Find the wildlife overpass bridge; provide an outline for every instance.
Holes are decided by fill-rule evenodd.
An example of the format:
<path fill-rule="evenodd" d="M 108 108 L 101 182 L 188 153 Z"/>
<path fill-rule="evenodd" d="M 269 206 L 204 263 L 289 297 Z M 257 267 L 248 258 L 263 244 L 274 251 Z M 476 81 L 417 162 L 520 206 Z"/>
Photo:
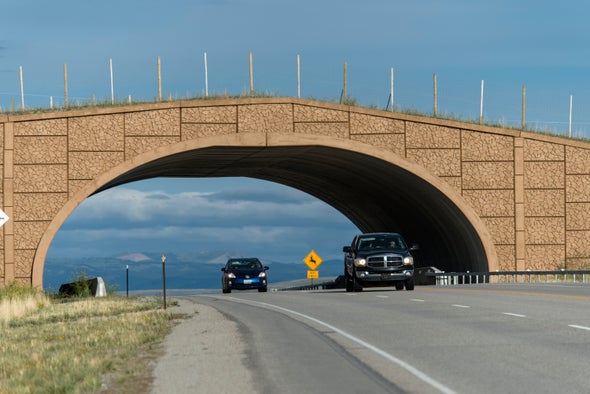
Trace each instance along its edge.
<path fill-rule="evenodd" d="M 590 261 L 590 143 L 520 131 L 293 98 L 244 98 L 233 99 L 181 101 L 29 114 L 0 115 L 0 202 L 11 220 L 0 229 L 0 284 L 18 282 L 42 287 L 44 262 L 50 245 L 59 228 L 80 203 L 93 194 L 118 185 L 153 177 L 212 177 L 243 176 L 267 180 L 297 188 L 328 203 L 350 219 L 362 231 L 396 231 L 422 246 L 416 260 L 419 266 L 433 265 L 448 271 L 476 271 L 578 268 Z"/>

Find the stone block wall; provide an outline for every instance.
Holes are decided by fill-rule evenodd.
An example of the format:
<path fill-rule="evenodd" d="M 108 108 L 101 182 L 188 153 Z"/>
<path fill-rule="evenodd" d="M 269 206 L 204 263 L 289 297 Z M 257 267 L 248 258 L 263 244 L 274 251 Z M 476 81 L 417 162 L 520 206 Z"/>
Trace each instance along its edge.
<path fill-rule="evenodd" d="M 590 149 L 569 146 L 565 146 L 565 153 L 565 243 L 566 269 L 590 269 Z"/>
<path fill-rule="evenodd" d="M 294 99 L 237 99 L 239 100 L 179 102 L 102 109 L 0 117 L 0 197 L 5 211 L 12 219 L 0 230 L 0 284 L 12 281 L 31 282 L 33 261 L 41 238 L 60 209 L 80 190 L 98 176 L 135 157 L 179 142 L 239 133 L 290 134 L 333 138 L 337 140 L 352 140 L 390 151 L 407 161 L 418 164 L 449 185 L 474 209 L 491 234 L 501 270 L 590 268 L 590 143 L 449 121 Z"/>

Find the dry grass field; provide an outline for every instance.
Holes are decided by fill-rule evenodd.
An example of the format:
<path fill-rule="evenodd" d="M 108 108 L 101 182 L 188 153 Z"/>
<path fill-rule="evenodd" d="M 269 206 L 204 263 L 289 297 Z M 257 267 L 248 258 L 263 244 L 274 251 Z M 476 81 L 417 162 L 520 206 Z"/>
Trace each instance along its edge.
<path fill-rule="evenodd" d="M 158 354 L 160 342 L 174 325 L 174 316 L 162 310 L 160 300 L 148 298 L 126 298 L 111 296 L 103 298 L 79 298 L 60 300 L 39 293 L 32 289 L 14 287 L 0 289 L 0 393 L 54 393 L 143 392 L 149 387 L 150 363 Z"/>

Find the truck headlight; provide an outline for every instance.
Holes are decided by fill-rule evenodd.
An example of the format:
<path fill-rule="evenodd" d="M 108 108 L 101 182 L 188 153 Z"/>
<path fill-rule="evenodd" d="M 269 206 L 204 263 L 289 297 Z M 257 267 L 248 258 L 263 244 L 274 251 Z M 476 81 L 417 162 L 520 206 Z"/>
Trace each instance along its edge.
<path fill-rule="evenodd" d="M 357 267 L 365 267 L 367 264 L 366 259 L 362 258 L 358 258 L 354 260 L 354 265 Z"/>
<path fill-rule="evenodd" d="M 403 260 L 403 265 L 413 265 L 413 257 L 411 256 L 405 256 Z"/>

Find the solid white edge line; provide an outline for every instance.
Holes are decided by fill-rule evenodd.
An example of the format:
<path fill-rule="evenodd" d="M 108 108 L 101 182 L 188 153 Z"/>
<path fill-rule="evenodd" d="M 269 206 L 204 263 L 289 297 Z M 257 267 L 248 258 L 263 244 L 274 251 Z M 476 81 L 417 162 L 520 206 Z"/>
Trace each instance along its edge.
<path fill-rule="evenodd" d="M 306 319 L 322 326 L 352 341 L 365 348 L 374 352 L 409 372 L 419 379 L 440 391 L 441 393 L 450 394 L 455 394 L 455 391 L 454 391 L 411 365 L 396 357 L 336 327 L 310 316 L 278 306 L 266 303 L 248 300 L 248 301 L 231 297 L 224 297 L 225 300 L 231 300 L 248 304 L 258 304 L 266 307 L 275 309 L 287 314 L 291 314 Z M 219 297 L 211 296 L 217 298 Z"/>
<path fill-rule="evenodd" d="M 505 312 L 502 313 L 505 315 L 516 317 L 520 317 L 522 318 L 526 317 L 526 315 L 513 313 Z"/>
<path fill-rule="evenodd" d="M 573 328 L 585 330 L 590 331 L 590 327 L 577 325 L 568 325 L 568 326 Z"/>

